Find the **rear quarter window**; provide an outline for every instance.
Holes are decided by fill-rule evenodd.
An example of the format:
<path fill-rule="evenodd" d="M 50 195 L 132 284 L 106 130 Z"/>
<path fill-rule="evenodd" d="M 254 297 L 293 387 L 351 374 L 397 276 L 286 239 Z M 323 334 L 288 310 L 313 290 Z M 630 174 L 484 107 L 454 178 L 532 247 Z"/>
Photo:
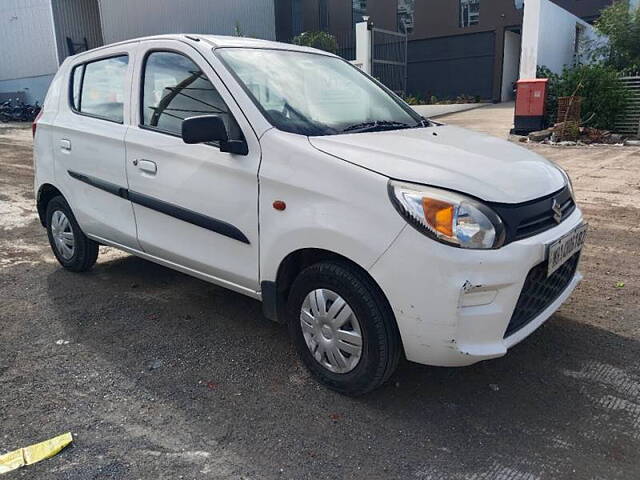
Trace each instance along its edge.
<path fill-rule="evenodd" d="M 72 108 L 75 112 L 88 115 L 115 122 L 122 123 L 124 119 L 124 99 L 126 90 L 125 85 L 128 62 L 128 56 L 123 55 L 94 61 L 74 67 L 72 74 L 70 91 Z"/>

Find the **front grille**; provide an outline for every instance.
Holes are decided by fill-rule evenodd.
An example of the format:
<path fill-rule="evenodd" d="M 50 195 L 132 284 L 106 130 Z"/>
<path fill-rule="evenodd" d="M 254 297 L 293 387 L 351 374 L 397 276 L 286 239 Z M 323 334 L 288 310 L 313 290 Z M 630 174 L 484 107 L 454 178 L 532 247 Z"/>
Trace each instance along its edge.
<path fill-rule="evenodd" d="M 506 243 L 517 241 L 541 233 L 556 226 L 570 216 L 576 207 L 568 185 L 561 190 L 553 194 L 531 201 L 518 204 L 504 204 L 494 203 L 490 206 L 498 213 L 504 222 L 506 233 Z M 561 212 L 558 223 L 555 217 L 555 213 L 553 209 L 554 200 L 559 204 Z"/>
<path fill-rule="evenodd" d="M 552 228 L 558 224 L 554 217 L 554 213 L 550 211 L 546 211 L 541 214 L 535 216 L 524 220 L 520 223 L 516 229 L 515 236 L 515 240 L 517 240 L 537 234 Z M 575 209 L 575 204 L 572 198 L 570 196 L 560 207 L 562 212 L 561 217 L 561 221 L 567 217 Z"/>
<path fill-rule="evenodd" d="M 506 331 L 504 337 L 508 337 L 528 324 L 559 297 L 569 284 L 576 273 L 580 252 L 571 257 L 553 273 L 547 277 L 548 265 L 546 261 L 532 268 L 527 277 Z"/>

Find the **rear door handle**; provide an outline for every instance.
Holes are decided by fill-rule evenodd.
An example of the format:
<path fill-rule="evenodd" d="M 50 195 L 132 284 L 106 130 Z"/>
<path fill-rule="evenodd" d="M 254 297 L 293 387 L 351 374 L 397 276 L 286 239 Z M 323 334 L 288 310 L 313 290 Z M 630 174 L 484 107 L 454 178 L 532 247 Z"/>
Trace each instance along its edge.
<path fill-rule="evenodd" d="M 72 145 L 70 140 L 68 139 L 61 139 L 60 142 L 60 146 L 61 150 L 66 151 L 71 151 L 71 149 Z"/>
<path fill-rule="evenodd" d="M 157 173 L 157 164 L 154 162 L 150 160 L 142 159 L 137 159 L 139 160 L 134 160 L 134 165 L 138 167 L 141 171 L 154 175 Z"/>

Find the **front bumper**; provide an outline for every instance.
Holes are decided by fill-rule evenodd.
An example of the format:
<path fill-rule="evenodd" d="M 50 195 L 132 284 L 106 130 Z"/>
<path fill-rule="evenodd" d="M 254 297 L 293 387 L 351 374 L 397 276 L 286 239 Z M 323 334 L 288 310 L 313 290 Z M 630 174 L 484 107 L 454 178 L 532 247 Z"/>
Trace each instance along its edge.
<path fill-rule="evenodd" d="M 582 223 L 582 212 L 578 208 L 558 226 L 540 234 L 510 244 L 498 250 L 468 250 L 451 247 L 431 240 L 408 225 L 389 248 L 371 268 L 370 273 L 385 293 L 395 314 L 407 359 L 419 363 L 441 366 L 465 366 L 487 359 L 504 356 L 509 348 L 524 339 L 549 318 L 570 295 L 582 278 L 577 271 L 560 296 L 522 328 L 505 338 L 504 335 L 528 274 L 533 267 L 545 261 L 548 245 Z"/>

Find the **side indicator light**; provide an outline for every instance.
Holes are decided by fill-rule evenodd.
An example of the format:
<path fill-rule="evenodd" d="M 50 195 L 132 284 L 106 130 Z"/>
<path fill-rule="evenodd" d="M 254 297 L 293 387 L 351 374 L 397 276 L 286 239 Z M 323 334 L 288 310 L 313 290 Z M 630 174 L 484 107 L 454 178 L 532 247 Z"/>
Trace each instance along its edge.
<path fill-rule="evenodd" d="M 273 202 L 273 208 L 276 210 L 280 211 L 284 211 L 286 208 L 286 204 L 285 202 L 280 200 L 277 200 Z"/>

